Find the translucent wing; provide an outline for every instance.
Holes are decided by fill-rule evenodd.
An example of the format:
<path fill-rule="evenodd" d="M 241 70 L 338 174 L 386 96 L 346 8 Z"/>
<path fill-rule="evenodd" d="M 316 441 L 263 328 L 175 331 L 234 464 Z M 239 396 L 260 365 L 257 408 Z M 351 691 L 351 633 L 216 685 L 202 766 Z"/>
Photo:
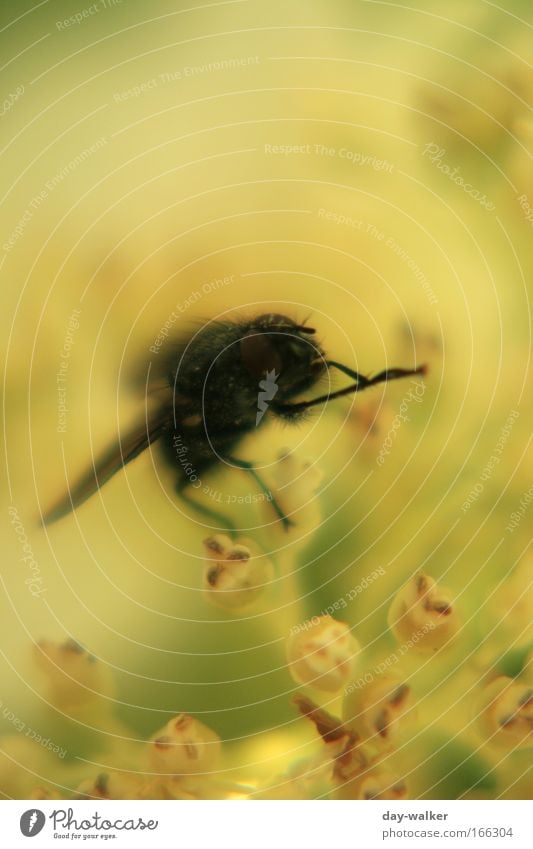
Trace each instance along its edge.
<path fill-rule="evenodd" d="M 50 524 L 54 522 L 75 509 L 89 498 L 115 474 L 162 436 L 168 428 L 170 423 L 168 410 L 161 409 L 151 422 L 147 422 L 129 432 L 125 437 L 121 437 L 99 456 L 86 472 L 53 507 L 46 511 L 42 517 L 42 524 Z"/>

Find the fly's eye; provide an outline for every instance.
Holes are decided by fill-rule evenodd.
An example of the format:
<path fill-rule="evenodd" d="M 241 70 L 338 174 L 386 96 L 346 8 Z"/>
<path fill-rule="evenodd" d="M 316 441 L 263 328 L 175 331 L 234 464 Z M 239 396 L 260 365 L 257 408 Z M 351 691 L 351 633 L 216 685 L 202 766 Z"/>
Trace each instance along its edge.
<path fill-rule="evenodd" d="M 240 343 L 241 358 L 244 366 L 258 380 L 264 377 L 265 373 L 274 370 L 278 375 L 281 371 L 282 363 L 279 354 L 270 338 L 266 333 L 245 336 Z"/>

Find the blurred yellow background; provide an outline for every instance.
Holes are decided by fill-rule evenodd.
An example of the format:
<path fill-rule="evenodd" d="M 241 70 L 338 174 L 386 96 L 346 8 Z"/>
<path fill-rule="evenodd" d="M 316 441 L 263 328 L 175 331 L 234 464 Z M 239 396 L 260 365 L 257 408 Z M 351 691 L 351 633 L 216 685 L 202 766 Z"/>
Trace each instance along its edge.
<path fill-rule="evenodd" d="M 92 7 L 68 1 L 3 8 L 0 31 L 6 63 L 3 69 L 0 348 L 4 367 L 4 433 L 2 511 L 1 699 L 15 715 L 67 746 L 71 761 L 99 747 L 105 734 L 97 712 L 83 727 L 47 707 L 31 658 L 34 641 L 76 639 L 114 675 L 116 714 L 143 741 L 177 712 L 191 712 L 243 751 L 279 725 L 280 743 L 264 744 L 276 759 L 290 733 L 314 740 L 288 702 L 294 687 L 284 665 L 284 630 L 267 605 L 237 618 L 207 605 L 202 589 L 203 541 L 208 531 L 173 495 L 173 473 L 147 452 L 76 512 L 46 530 L 38 518 L 106 445 L 144 415 L 143 398 L 128 386 L 157 356 L 148 350 L 173 311 L 177 332 L 226 313 L 252 315 L 274 310 L 309 320 L 330 356 L 368 375 L 389 366 L 429 365 L 422 402 L 412 403 L 383 465 L 375 462 L 408 387 L 400 382 L 331 404 L 294 429 L 274 421 L 243 443 L 243 457 L 270 463 L 284 446 L 316 461 L 324 477 L 319 503 L 323 519 L 306 545 L 295 545 L 302 616 L 318 614 L 380 565 L 387 572 L 342 613 L 371 659 L 391 650 L 386 614 L 394 593 L 420 568 L 451 589 L 465 625 L 460 646 L 465 655 L 479 646 L 505 608 L 505 581 L 526 555 L 533 507 L 512 531 L 505 530 L 531 483 L 530 313 L 533 215 L 531 10 L 529 2 L 509 2 L 504 10 L 481 2 L 298 2 L 99 2 Z M 432 759 L 416 773 L 415 797 L 431 784 L 437 797 L 469 792 L 468 777 L 440 786 Z M 520 752 L 487 795 L 529 793 Z M 42 592 L 32 595 L 10 506 L 24 528 Z M 517 414 L 498 461 L 484 481 L 482 476 L 512 412 Z M 247 492 L 245 476 L 221 470 L 218 478 L 235 492 Z M 501 648 L 529 645 L 531 634 L 518 629 Z M 445 739 L 455 732 L 454 719 L 444 715 L 435 733 Z M 268 551 L 272 544 L 269 529 L 248 534 Z M 449 682 L 446 699 L 455 699 L 468 672 Z M 238 518 L 247 527 L 262 520 L 244 505 Z M 442 693 L 421 710 L 426 719 L 442 708 Z M 7 783 L 6 796 L 27 792 L 26 787 Z M 465 501 L 482 480 L 482 490 L 465 509 Z M 416 745 L 404 757 L 416 765 Z M 8 720 L 2 733 L 16 734 Z"/>

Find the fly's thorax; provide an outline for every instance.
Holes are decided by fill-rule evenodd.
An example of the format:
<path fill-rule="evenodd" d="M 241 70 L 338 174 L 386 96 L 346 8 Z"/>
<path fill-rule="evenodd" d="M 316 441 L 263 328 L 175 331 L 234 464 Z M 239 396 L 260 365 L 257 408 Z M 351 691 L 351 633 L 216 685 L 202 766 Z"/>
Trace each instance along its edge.
<path fill-rule="evenodd" d="M 326 371 L 324 353 L 314 339 L 314 330 L 298 325 L 286 317 L 270 314 L 249 322 L 209 324 L 202 328 L 181 351 L 175 370 L 171 375 L 175 424 L 199 450 L 202 439 L 206 444 L 224 441 L 229 436 L 243 436 L 263 422 L 266 413 L 276 415 L 276 402 L 283 402 L 313 387 Z"/>

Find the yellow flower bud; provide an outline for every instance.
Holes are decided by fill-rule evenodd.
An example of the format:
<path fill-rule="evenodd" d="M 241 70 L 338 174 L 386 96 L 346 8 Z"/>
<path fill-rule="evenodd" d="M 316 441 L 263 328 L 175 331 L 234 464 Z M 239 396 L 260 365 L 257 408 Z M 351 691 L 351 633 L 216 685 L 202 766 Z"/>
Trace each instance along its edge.
<path fill-rule="evenodd" d="M 417 573 L 397 594 L 389 610 L 388 622 L 398 642 L 407 648 L 425 652 L 436 651 L 451 641 L 460 628 L 456 613 L 451 602 L 451 595 L 446 589 L 438 587 L 434 580 L 422 573 Z"/>
<path fill-rule="evenodd" d="M 287 658 L 291 675 L 297 683 L 310 685 L 319 690 L 333 692 L 340 690 L 352 677 L 356 656 L 360 650 L 359 644 L 352 634 L 348 624 L 335 620 L 328 615 L 313 618 L 307 627 L 290 636 L 287 642 Z"/>
<path fill-rule="evenodd" d="M 378 766 L 382 754 L 372 741 L 362 739 L 349 721 L 342 722 L 317 705 L 305 695 L 297 694 L 293 699 L 300 712 L 312 722 L 326 746 L 327 754 L 331 761 L 331 778 L 336 789 L 335 794 L 338 799 L 400 799 L 405 797 L 407 790 L 404 782 L 399 780 L 390 773 Z M 403 691 L 396 696 L 402 702 L 406 695 Z"/>
<path fill-rule="evenodd" d="M 268 478 L 270 494 L 288 520 L 288 524 L 278 521 L 273 521 L 271 500 L 260 504 L 262 518 L 265 523 L 265 535 L 269 545 L 287 546 L 301 540 L 304 545 L 309 541 L 308 532 L 318 528 L 321 518 L 320 508 L 316 493 L 322 479 L 322 473 L 312 459 L 301 459 L 297 453 L 286 450 L 281 453 Z"/>
<path fill-rule="evenodd" d="M 488 736 L 491 744 L 512 748 L 525 748 L 533 745 L 533 688 L 517 680 L 502 676 L 491 682 L 483 691 L 481 709 L 481 724 L 484 731 Z"/>
<path fill-rule="evenodd" d="M 361 740 L 369 741 L 381 748 L 389 748 L 395 743 L 401 728 L 406 725 L 411 699 L 410 687 L 395 676 L 380 676 L 360 688 L 352 690 L 345 696 L 343 708 L 344 724 L 356 731 Z"/>
<path fill-rule="evenodd" d="M 173 777 L 187 776 L 193 774 L 203 774 L 215 771 L 219 765 L 221 744 L 218 735 L 205 725 L 193 717 L 185 714 L 180 714 L 169 721 L 165 727 L 152 738 L 148 745 L 148 755 L 151 768 L 158 774 Z"/>
<path fill-rule="evenodd" d="M 222 535 L 217 535 L 204 541 L 209 560 L 204 575 L 204 585 L 208 599 L 216 605 L 227 610 L 239 610 L 255 603 L 264 593 L 273 579 L 274 575 L 273 565 L 268 558 L 257 553 L 253 554 L 250 547 L 240 544 L 233 544 L 229 538 Z"/>
<path fill-rule="evenodd" d="M 111 673 L 108 669 L 76 641 L 70 639 L 61 644 L 43 640 L 38 643 L 35 648 L 34 659 L 39 669 L 45 676 L 48 702 L 63 710 L 85 709 L 102 695 L 112 696 L 113 690 Z"/>

